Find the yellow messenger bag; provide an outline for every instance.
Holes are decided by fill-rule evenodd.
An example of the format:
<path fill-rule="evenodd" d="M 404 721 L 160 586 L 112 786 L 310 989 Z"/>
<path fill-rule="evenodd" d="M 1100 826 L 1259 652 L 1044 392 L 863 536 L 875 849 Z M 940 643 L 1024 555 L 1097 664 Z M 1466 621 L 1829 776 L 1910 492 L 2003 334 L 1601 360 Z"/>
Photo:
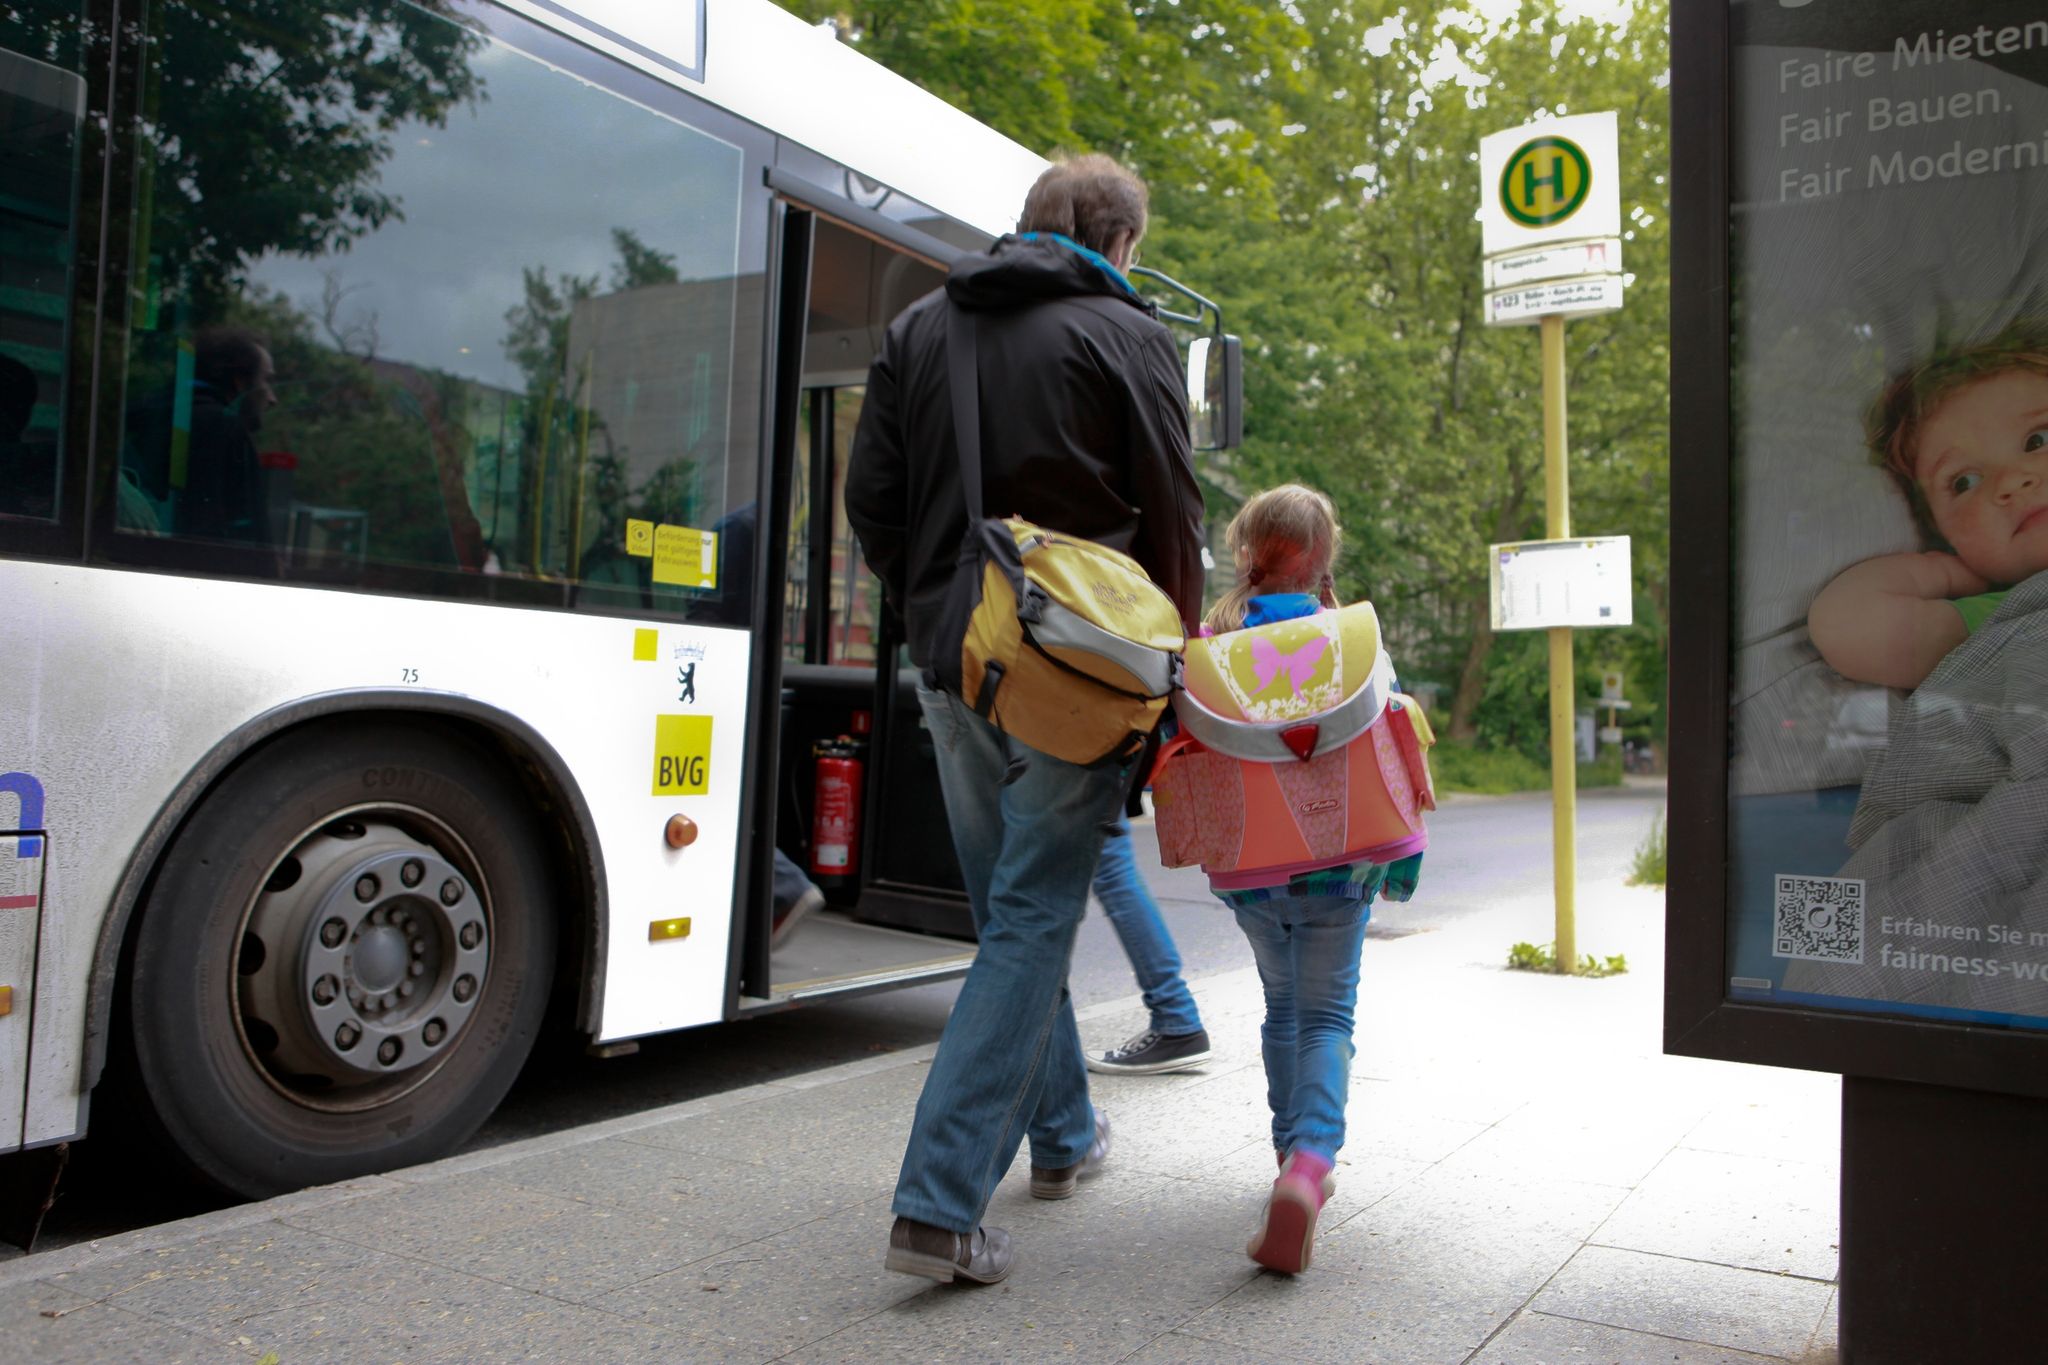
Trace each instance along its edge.
<path fill-rule="evenodd" d="M 942 689 L 954 693 L 1006 735 L 1037 751 L 1077 764 L 1130 761 L 1157 725 L 1178 682 L 1186 637 L 1177 608 L 1133 559 L 1115 550 L 1015 518 L 999 519 L 984 515 L 973 314 L 954 307 L 948 325 L 950 377 L 968 528 L 946 600 L 931 669 Z"/>

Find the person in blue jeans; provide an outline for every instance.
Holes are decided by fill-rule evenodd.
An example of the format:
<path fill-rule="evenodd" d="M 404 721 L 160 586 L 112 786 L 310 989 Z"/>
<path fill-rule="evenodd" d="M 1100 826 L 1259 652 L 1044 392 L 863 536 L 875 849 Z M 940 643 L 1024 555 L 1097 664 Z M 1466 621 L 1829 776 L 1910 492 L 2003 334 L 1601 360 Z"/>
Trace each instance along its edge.
<path fill-rule="evenodd" d="M 1150 1016 L 1148 1027 L 1113 1049 L 1085 1056 L 1089 1070 L 1107 1074 L 1159 1074 L 1191 1069 L 1211 1059 L 1211 1044 L 1185 979 L 1176 946 L 1136 865 L 1128 818 L 1107 832 L 1092 887 L 1131 964 Z"/>
<path fill-rule="evenodd" d="M 1418 853 L 1392 863 L 1349 862 L 1301 871 L 1276 886 L 1211 888 L 1233 911 L 1252 948 L 1267 1006 L 1261 1036 L 1278 1172 L 1260 1227 L 1246 1247 L 1248 1256 L 1269 1269 L 1294 1275 L 1309 1267 L 1319 1211 L 1334 1189 L 1334 1158 L 1343 1145 L 1361 952 L 1373 898 L 1406 901 L 1415 887 L 1422 855 Z M 1248 499 L 1226 530 L 1238 581 L 1209 611 L 1203 632 L 1216 634 L 1315 614 L 1336 605 L 1332 572 L 1341 535 L 1332 503 L 1324 494 L 1298 485 L 1284 485 Z"/>
<path fill-rule="evenodd" d="M 1030 1193 L 1042 1199 L 1066 1198 L 1108 1155 L 1109 1121 L 1091 1105 L 1067 980 L 1068 967 L 1107 820 L 1116 813 L 1129 773 L 1116 767 L 1084 768 L 1032 750 L 1022 776 L 1004 786 L 1008 757 L 1024 746 L 1009 742 L 957 697 L 920 686 L 918 698 L 934 747 L 944 790 L 994 792 L 995 801 L 949 804 L 948 814 L 981 945 L 949 1018 L 920 1098 L 893 1205 L 900 1218 L 945 1227 L 969 1208 L 979 1213 L 1028 1136 L 1031 1155 Z M 913 1248 L 896 1248 L 891 1266 L 922 1274 Z"/>
<path fill-rule="evenodd" d="M 980 942 L 920 1094 L 895 1192 L 884 1265 L 944 1282 L 995 1283 L 1010 1274 L 1016 1256 L 1007 1233 L 980 1220 L 1021 1143 L 1030 1142 L 1030 1194 L 1060 1200 L 1101 1167 L 1109 1149 L 1108 1120 L 1093 1108 L 1067 984 L 1071 953 L 1103 841 L 1133 774 L 1117 765 L 1076 766 L 1009 740 L 953 693 L 937 690 L 935 665 L 963 648 L 945 610 L 971 520 L 996 511 L 1129 554 L 1177 605 L 1186 629 L 1198 624 L 1202 585 L 1203 502 L 1190 451 L 1185 376 L 1172 335 L 1124 275 L 1146 226 L 1145 184 L 1105 156 L 1082 156 L 1052 164 L 1028 191 L 1015 234 L 952 264 L 944 288 L 912 303 L 889 325 L 872 366 L 847 468 L 846 515 L 903 628 L 910 657 L 928 680 L 919 697 Z M 972 313 L 979 411 L 981 506 L 966 505 L 947 341 L 960 314 Z"/>
<path fill-rule="evenodd" d="M 799 865 L 778 847 L 773 850 L 772 891 L 773 914 L 771 934 L 771 949 L 782 946 L 801 922 L 826 904 L 825 896 Z"/>

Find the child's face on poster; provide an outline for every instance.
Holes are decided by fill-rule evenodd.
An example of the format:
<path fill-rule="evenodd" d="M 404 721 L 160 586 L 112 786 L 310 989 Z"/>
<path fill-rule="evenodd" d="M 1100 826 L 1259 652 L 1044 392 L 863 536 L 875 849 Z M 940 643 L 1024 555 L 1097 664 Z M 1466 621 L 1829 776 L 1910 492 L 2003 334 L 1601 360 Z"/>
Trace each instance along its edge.
<path fill-rule="evenodd" d="M 1926 498 L 1936 526 L 1966 566 L 1993 584 L 2013 585 L 2048 567 L 2048 375 L 2014 368 L 1970 384 L 1944 399 L 1922 426 L 1915 465 L 1916 482 Z"/>

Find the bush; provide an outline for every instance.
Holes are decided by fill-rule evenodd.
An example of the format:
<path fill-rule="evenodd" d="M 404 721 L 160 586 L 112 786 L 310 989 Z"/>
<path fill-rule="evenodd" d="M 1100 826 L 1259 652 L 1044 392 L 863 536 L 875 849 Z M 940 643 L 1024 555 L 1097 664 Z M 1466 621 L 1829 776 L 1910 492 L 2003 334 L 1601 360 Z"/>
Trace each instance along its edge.
<path fill-rule="evenodd" d="M 1630 885 L 1665 886 L 1667 878 L 1667 833 L 1664 816 L 1661 811 L 1656 817 L 1644 841 L 1635 851 L 1630 872 L 1625 882 Z"/>
<path fill-rule="evenodd" d="M 1429 758 L 1434 785 L 1442 791 L 1497 794 L 1546 789 L 1550 782 L 1546 768 L 1512 748 L 1479 748 L 1442 741 L 1431 750 Z"/>
<path fill-rule="evenodd" d="M 1431 749 L 1429 761 L 1435 785 L 1440 791 L 1491 794 L 1549 790 L 1551 780 L 1549 768 L 1513 748 L 1481 747 L 1443 741 Z M 1593 764 L 1576 764 L 1576 785 L 1580 788 L 1621 786 L 1623 772 L 1620 752 L 1609 748 Z"/>
<path fill-rule="evenodd" d="M 1580 788 L 1615 787 L 1622 785 L 1624 771 L 1621 751 L 1608 745 L 1599 749 L 1597 759 L 1592 764 L 1580 763 L 1576 766 L 1576 786 Z"/>
<path fill-rule="evenodd" d="M 1534 945 L 1527 942 L 1516 942 L 1509 950 L 1507 966 L 1511 969 L 1540 972 L 1556 972 L 1558 967 L 1553 944 Z M 1624 953 L 1598 958 L 1591 954 L 1581 954 L 1579 962 L 1569 974 L 1592 977 L 1602 977 L 1627 973 L 1628 967 Z"/>

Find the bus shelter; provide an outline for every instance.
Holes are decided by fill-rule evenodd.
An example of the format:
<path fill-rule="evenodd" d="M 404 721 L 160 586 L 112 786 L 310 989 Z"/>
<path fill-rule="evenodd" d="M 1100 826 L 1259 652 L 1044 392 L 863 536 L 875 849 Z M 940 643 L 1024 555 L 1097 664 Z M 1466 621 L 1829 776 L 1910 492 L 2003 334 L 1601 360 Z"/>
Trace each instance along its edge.
<path fill-rule="evenodd" d="M 1843 1074 L 1840 1333 L 1845 1360 L 2026 1359 L 2047 1183 L 2039 1156 L 2048 1140 L 2048 659 L 2048 56 L 2048 13 L 2014 0 L 1690 0 L 1675 7 L 1673 36 L 1673 609 L 1671 859 L 1665 1050 Z"/>

